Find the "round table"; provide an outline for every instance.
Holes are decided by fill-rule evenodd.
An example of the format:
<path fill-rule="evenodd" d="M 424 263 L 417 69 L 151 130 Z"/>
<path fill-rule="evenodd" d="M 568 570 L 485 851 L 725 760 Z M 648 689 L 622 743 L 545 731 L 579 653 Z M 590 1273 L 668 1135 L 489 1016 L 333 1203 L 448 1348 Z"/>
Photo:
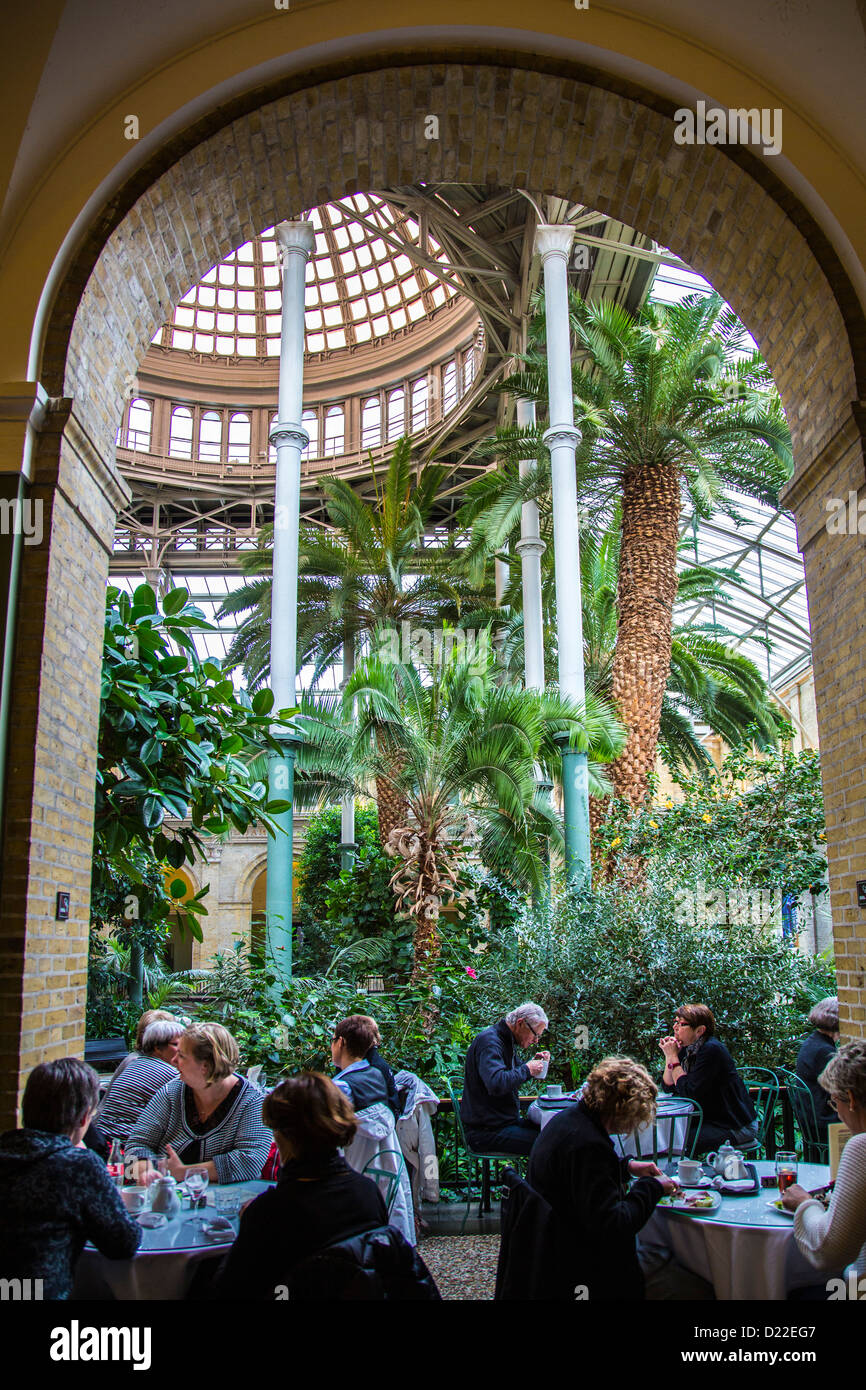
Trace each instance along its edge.
<path fill-rule="evenodd" d="M 642 1244 L 667 1246 L 687 1269 L 712 1283 L 718 1300 L 784 1301 L 788 1288 L 821 1283 L 830 1275 L 819 1272 L 801 1255 L 792 1235 L 794 1219 L 767 1206 L 778 1197 L 778 1190 L 761 1188 L 757 1194 L 746 1197 L 722 1195 L 721 1205 L 716 1211 L 703 1214 L 690 1214 L 659 1206 L 638 1237 Z M 810 1191 L 830 1182 L 829 1166 L 799 1163 L 797 1182 Z M 754 1165 L 760 1175 L 774 1173 L 774 1162 L 758 1161 Z"/>
<path fill-rule="evenodd" d="M 660 1155 L 667 1154 L 671 1148 L 671 1130 L 673 1127 L 673 1148 L 675 1153 L 681 1153 L 684 1149 L 689 1117 L 692 1111 L 688 1103 L 676 1098 L 659 1098 L 657 1106 L 658 1151 Z M 653 1159 L 653 1124 L 649 1123 L 642 1126 L 632 1135 L 611 1135 L 619 1154 L 624 1157 L 638 1157 Z M 576 1102 L 577 1097 L 565 1096 L 561 1098 L 540 1097 L 536 1103 L 541 1129 L 558 1113 Z"/>
<path fill-rule="evenodd" d="M 103 1255 L 90 1244 L 86 1245 L 76 1266 L 72 1299 L 161 1300 L 182 1300 L 185 1296 L 199 1262 L 224 1254 L 236 1238 L 239 1218 L 229 1218 L 233 1229 L 231 1237 L 221 1241 L 210 1240 L 192 1220 L 194 1213 L 184 1210 L 179 1216 L 156 1229 L 142 1228 L 142 1241 L 133 1259 L 113 1260 Z M 257 1194 L 271 1187 L 272 1183 L 256 1180 L 242 1183 L 220 1185 L 217 1191 L 236 1190 Z M 214 1206 L 214 1189 L 209 1189 L 206 1195 L 209 1209 Z"/>

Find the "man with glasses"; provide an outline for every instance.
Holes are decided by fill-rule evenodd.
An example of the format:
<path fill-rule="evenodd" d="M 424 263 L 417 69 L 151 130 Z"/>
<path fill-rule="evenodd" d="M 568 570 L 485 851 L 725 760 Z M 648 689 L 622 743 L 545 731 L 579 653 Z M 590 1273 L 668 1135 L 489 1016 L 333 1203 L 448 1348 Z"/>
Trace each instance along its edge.
<path fill-rule="evenodd" d="M 545 1071 L 550 1053 L 535 1051 L 549 1020 L 542 1009 L 534 1003 L 526 1003 L 513 1010 L 503 1019 L 483 1031 L 473 1040 L 466 1057 L 464 1086 L 460 1109 L 467 1138 L 473 1149 L 484 1152 L 528 1155 L 540 1131 L 537 1123 L 521 1117 L 518 1098 L 520 1087 L 531 1077 L 539 1078 Z M 529 1062 L 515 1062 L 515 1047 L 536 1052 Z"/>

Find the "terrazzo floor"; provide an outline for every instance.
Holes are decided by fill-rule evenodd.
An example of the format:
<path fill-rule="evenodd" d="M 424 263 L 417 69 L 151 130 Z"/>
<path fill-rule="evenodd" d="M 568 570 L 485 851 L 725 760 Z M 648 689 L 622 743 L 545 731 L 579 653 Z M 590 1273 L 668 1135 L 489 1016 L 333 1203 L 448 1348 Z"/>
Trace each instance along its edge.
<path fill-rule="evenodd" d="M 499 1235 L 470 1235 L 437 1236 L 423 1238 L 418 1249 L 435 1280 L 443 1299 L 447 1301 L 493 1301 L 495 1278 L 500 1239 Z"/>

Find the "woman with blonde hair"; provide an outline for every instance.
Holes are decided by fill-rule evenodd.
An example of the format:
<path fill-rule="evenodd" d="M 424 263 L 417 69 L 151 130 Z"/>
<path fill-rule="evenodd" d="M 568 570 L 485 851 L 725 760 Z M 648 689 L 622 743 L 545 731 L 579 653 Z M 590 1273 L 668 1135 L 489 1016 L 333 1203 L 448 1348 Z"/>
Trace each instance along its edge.
<path fill-rule="evenodd" d="M 262 1091 L 235 1071 L 239 1061 L 238 1045 L 227 1029 L 217 1023 L 193 1023 L 180 1036 L 176 1064 L 180 1076 L 162 1086 L 145 1109 L 128 1137 L 126 1156 L 140 1159 L 139 1180 L 147 1181 L 154 1175 L 156 1158 L 165 1156 L 170 1173 L 181 1181 L 189 1168 L 206 1168 L 210 1182 L 228 1183 L 258 1179 L 270 1148 L 270 1136 L 261 1119 Z"/>
<path fill-rule="evenodd" d="M 590 1301 L 644 1299 L 645 1289 L 636 1249 L 636 1233 L 646 1224 L 661 1197 L 677 1187 L 653 1162 L 618 1157 L 610 1135 L 631 1133 L 654 1117 L 657 1088 L 646 1069 L 628 1058 L 608 1057 L 597 1065 L 586 1080 L 582 1100 L 557 1114 L 543 1129 L 531 1152 L 528 1185 L 543 1197 L 555 1213 L 563 1297 L 574 1298 L 574 1289 L 583 1286 Z M 631 1177 L 638 1180 L 627 1190 Z"/>

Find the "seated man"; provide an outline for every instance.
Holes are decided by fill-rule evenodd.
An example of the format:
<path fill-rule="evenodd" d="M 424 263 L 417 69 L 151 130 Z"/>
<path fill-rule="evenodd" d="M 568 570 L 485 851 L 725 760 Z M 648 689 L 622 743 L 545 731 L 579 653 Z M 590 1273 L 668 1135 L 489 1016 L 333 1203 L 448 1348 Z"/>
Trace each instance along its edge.
<path fill-rule="evenodd" d="M 363 1172 L 371 1163 L 399 1176 L 389 1215 L 389 1223 L 399 1230 L 411 1246 L 416 1240 L 410 1180 L 405 1165 L 399 1158 L 399 1146 L 394 1115 L 388 1104 L 388 1084 L 381 1070 L 367 1060 L 378 1030 L 369 1016 L 352 1015 L 335 1025 L 331 1048 L 332 1059 L 338 1070 L 333 1082 L 352 1102 L 358 1122 L 355 1138 L 345 1151 L 346 1162 L 357 1172 Z"/>
<path fill-rule="evenodd" d="M 513 1010 L 503 1019 L 483 1031 L 474 1039 L 467 1052 L 463 1093 L 460 1105 L 460 1113 L 469 1143 L 477 1151 L 529 1155 L 540 1131 L 538 1125 L 530 1120 L 521 1118 L 518 1097 L 520 1086 L 531 1077 L 541 1077 L 550 1054 L 538 1051 L 532 1061 L 515 1064 L 514 1045 L 526 1049 L 536 1047 L 548 1024 L 548 1018 L 539 1005 L 529 1002 Z"/>

